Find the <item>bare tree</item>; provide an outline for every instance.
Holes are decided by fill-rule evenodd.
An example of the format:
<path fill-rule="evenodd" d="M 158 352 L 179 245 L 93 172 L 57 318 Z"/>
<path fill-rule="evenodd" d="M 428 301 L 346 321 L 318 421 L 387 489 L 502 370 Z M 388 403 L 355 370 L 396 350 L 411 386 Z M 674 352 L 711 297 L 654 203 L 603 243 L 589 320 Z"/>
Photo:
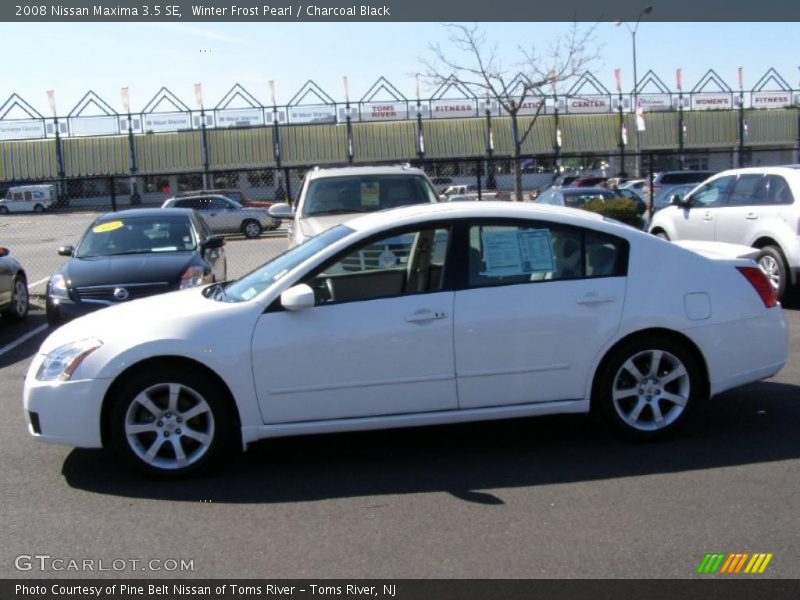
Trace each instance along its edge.
<path fill-rule="evenodd" d="M 518 49 L 522 60 L 511 68 L 505 68 L 498 56 L 497 44 L 488 47 L 485 36 L 476 25 L 447 24 L 449 48 L 445 49 L 438 43 L 428 47 L 433 57 L 422 60 L 425 70 L 423 77 L 431 85 L 455 84 L 469 89 L 477 96 L 494 100 L 510 118 L 514 148 L 515 199 L 522 201 L 521 149 L 544 107 L 544 94 L 541 90 L 549 85 L 566 82 L 584 73 L 598 56 L 594 43 L 594 27 L 582 29 L 574 22 L 568 32 L 560 36 L 541 52 L 534 46 Z M 519 118 L 521 109 L 534 97 L 538 99 L 538 106 L 521 132 Z M 454 54 L 459 58 L 449 58 Z"/>

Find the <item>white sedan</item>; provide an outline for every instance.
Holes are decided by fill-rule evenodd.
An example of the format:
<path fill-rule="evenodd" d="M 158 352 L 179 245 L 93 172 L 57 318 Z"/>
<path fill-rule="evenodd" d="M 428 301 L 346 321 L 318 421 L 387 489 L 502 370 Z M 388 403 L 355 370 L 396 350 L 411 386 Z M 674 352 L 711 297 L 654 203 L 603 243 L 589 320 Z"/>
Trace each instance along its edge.
<path fill-rule="evenodd" d="M 789 333 L 772 287 L 752 259 L 738 257 L 739 247 L 720 244 L 690 250 L 577 209 L 495 202 L 421 205 L 374 213 L 334 227 L 296 247 L 235 282 L 152 297 L 105 309 L 68 323 L 50 335 L 31 364 L 24 387 L 24 408 L 30 434 L 42 441 L 89 448 L 110 447 L 126 461 L 151 472 L 174 475 L 197 469 L 235 449 L 267 437 L 599 411 L 623 434 L 644 439 L 664 435 L 682 424 L 698 404 L 721 391 L 777 374 L 787 359 Z"/>

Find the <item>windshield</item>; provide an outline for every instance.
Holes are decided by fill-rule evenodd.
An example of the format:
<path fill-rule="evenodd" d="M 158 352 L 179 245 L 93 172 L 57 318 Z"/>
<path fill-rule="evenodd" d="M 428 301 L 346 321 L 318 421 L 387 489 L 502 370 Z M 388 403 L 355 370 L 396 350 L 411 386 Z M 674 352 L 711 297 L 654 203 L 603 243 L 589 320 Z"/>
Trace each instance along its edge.
<path fill-rule="evenodd" d="M 370 212 L 402 206 L 438 202 L 438 197 L 424 177 L 415 175 L 401 175 L 369 175 L 320 178 L 310 181 L 306 195 L 302 213 L 305 217 L 338 214 Z"/>
<path fill-rule="evenodd" d="M 75 254 L 76 258 L 86 258 L 132 254 L 194 251 L 196 247 L 196 240 L 189 218 L 185 216 L 126 217 L 122 214 L 119 218 L 94 223 L 84 236 Z"/>
<path fill-rule="evenodd" d="M 353 230 L 343 225 L 339 225 L 305 241 L 301 244 L 287 251 L 236 281 L 229 285 L 221 295 L 213 294 L 214 299 L 232 302 L 246 301 L 255 297 L 300 264 L 329 245 L 351 234 Z"/>

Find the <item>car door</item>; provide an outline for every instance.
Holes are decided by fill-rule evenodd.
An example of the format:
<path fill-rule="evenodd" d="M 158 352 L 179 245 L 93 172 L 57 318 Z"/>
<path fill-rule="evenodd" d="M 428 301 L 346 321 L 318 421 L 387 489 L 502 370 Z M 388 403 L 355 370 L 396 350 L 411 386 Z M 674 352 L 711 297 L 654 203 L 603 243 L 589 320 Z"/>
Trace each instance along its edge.
<path fill-rule="evenodd" d="M 11 261 L 3 256 L 0 256 L 0 306 L 4 307 L 11 302 L 13 282 L 13 270 Z M 7 253 L 7 249 L 0 249 L 0 252 Z"/>
<path fill-rule="evenodd" d="M 240 207 L 233 202 L 224 198 L 218 197 L 213 197 L 209 199 L 210 206 L 209 209 L 209 217 L 215 223 L 214 230 L 229 233 L 239 231 L 242 220 L 242 213 Z"/>
<path fill-rule="evenodd" d="M 453 293 L 446 284 L 445 259 L 449 228 L 428 226 L 413 231 L 392 231 L 359 245 L 298 281 L 315 289 L 316 306 L 292 313 L 273 306 L 259 318 L 252 341 L 252 361 L 258 399 L 265 422 L 278 423 L 407 414 L 457 409 L 453 342 Z"/>
<path fill-rule="evenodd" d="M 765 174 L 742 174 L 735 177 L 730 189 L 726 204 L 716 210 L 716 239 L 719 241 L 740 244 L 748 244 L 750 235 L 754 222 L 758 221 L 761 210 L 759 206 L 767 181 Z"/>
<path fill-rule="evenodd" d="M 456 292 L 454 338 L 459 405 L 461 409 L 579 399 L 583 398 L 589 369 L 599 352 L 619 327 L 626 290 L 628 243 L 620 238 L 591 230 L 540 221 L 497 222 L 487 221 L 469 224 L 468 276 L 466 288 Z"/>
<path fill-rule="evenodd" d="M 726 203 L 729 190 L 735 178 L 734 176 L 725 176 L 713 180 L 701 186 L 688 196 L 686 205 L 678 208 L 673 217 L 673 240 L 693 240 L 714 241 L 716 237 L 716 221 L 719 211 Z"/>

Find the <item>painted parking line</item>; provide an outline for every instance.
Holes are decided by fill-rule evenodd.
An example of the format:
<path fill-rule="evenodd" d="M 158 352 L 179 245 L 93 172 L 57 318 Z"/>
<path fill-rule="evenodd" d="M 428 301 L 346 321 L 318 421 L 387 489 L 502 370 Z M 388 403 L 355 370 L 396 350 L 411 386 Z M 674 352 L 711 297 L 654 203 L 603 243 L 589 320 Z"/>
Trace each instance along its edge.
<path fill-rule="evenodd" d="M 18 338 L 12 342 L 0 348 L 0 356 L 12 350 L 26 341 L 44 331 L 48 328 L 48 324 L 43 324 L 31 331 Z"/>
<path fill-rule="evenodd" d="M 37 287 L 39 285 L 48 281 L 49 277 L 46 277 L 39 280 L 28 285 L 28 291 L 31 292 L 33 288 Z"/>

